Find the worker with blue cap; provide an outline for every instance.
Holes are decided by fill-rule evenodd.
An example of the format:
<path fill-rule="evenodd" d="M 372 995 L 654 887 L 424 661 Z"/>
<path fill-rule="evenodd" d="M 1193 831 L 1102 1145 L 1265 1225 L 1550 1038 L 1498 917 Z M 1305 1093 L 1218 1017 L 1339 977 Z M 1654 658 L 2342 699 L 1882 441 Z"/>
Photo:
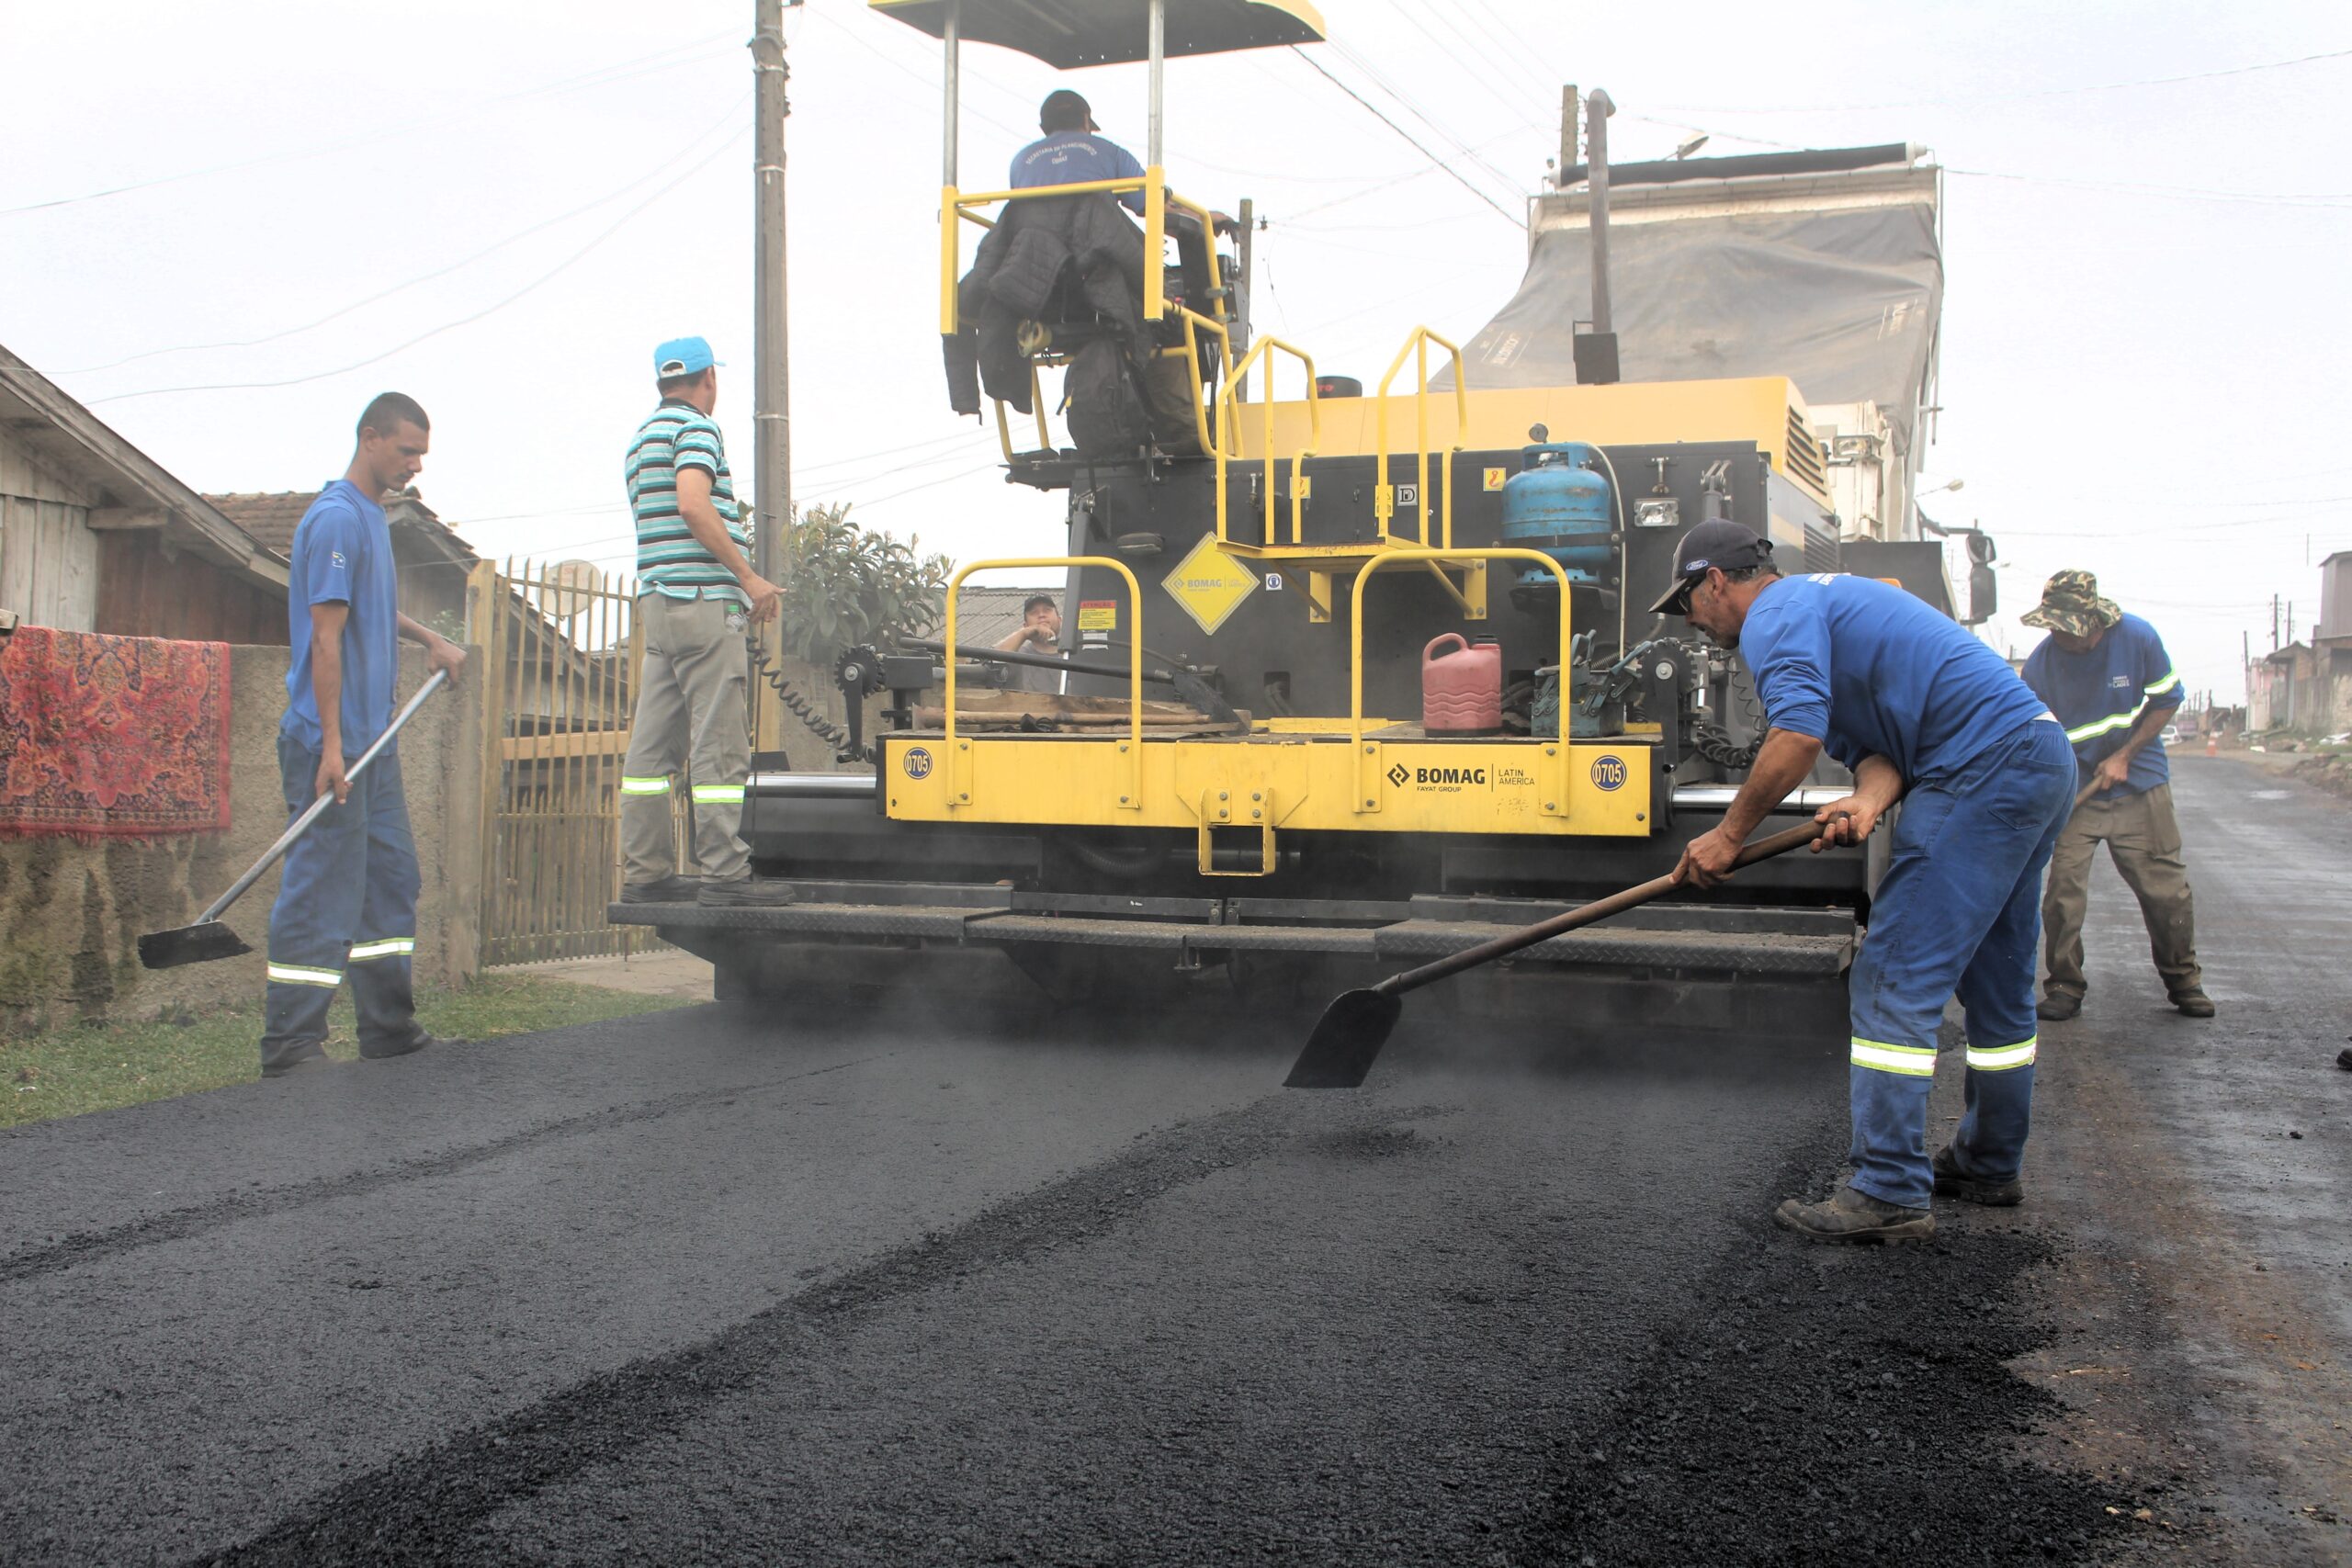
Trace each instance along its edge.
<path fill-rule="evenodd" d="M 1853 793 L 1815 813 L 1827 829 L 1815 846 L 1861 843 L 1899 801 L 1887 868 L 1872 897 L 1867 932 L 1849 974 L 1851 1179 L 1826 1201 L 1783 1201 L 1775 1221 L 1816 1241 L 1914 1240 L 1934 1235 L 1930 1192 L 2000 1206 L 2019 1201 L 2037 1044 L 2034 987 L 2041 876 L 2070 808 L 2077 770 L 2065 731 L 2002 659 L 1955 622 L 1902 589 L 1870 578 L 1827 573 L 1784 578 L 1771 563 L 1771 543 L 1734 520 L 1709 520 L 1679 542 L 1674 580 L 1651 608 L 1679 616 L 1746 661 L 1766 711 L 1768 728 L 1746 780 L 1718 825 L 1687 844 L 1675 876 L 1702 889 L 1728 881 L 1741 843 L 1810 773 L 1824 751 L 1853 772 Z M 1956 992 L 1967 1015 L 1965 1113 L 1951 1144 L 1928 1159 L 1925 1124 L 1944 1006 Z"/>
<path fill-rule="evenodd" d="M 620 790 L 624 903 L 701 903 L 731 907 L 790 903 L 790 885 L 755 876 L 740 826 L 751 765 L 747 634 L 778 614 L 781 590 L 755 571 L 748 557 L 752 543 L 714 414 L 718 365 L 707 340 L 697 336 L 664 341 L 652 356 L 660 403 L 637 430 L 626 453 L 625 476 L 636 529 L 639 586 L 633 632 L 642 639 L 643 658 Z M 691 796 L 693 875 L 681 875 L 677 863 L 672 803 L 682 776 Z"/>

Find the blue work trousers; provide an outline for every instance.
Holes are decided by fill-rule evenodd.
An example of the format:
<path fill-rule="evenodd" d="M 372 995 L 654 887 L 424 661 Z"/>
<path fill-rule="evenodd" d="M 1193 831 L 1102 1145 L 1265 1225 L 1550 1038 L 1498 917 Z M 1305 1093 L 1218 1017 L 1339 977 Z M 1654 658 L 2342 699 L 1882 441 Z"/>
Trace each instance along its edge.
<path fill-rule="evenodd" d="M 2028 1133 L 2037 1039 L 2035 986 L 2041 880 L 2070 808 L 2077 774 L 2071 747 L 2057 723 L 2037 718 L 1986 750 L 1953 777 L 1919 783 L 1908 791 L 1893 831 L 1891 863 L 1873 897 L 1868 931 L 1850 974 L 1852 1186 L 1868 1195 L 1907 1207 L 1928 1207 L 1933 1180 L 1924 1137 L 1939 1026 L 1948 999 L 1956 993 L 1964 1009 L 1968 1044 L 1965 1111 L 1952 1148 L 1963 1172 L 1994 1182 L 2017 1177 Z"/>
<path fill-rule="evenodd" d="M 397 750 L 388 746 L 355 781 L 345 803 L 330 807 L 288 849 L 270 923 L 265 1030 L 260 1048 L 265 1069 L 323 1053 L 330 1003 L 347 976 L 356 1004 L 358 1044 L 361 1055 L 397 1055 L 413 1045 L 422 1032 L 413 1015 L 412 966 L 421 876 L 407 812 Z M 312 801 L 321 755 L 281 732 L 278 741 L 282 784 L 290 821 Z"/>

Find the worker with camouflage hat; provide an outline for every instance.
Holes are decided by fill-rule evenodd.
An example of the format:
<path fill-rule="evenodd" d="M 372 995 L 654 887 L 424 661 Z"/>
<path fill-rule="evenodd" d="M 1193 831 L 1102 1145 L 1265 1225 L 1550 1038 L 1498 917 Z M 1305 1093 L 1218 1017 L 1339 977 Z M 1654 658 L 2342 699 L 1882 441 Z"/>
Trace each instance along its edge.
<path fill-rule="evenodd" d="M 2045 1020 L 2067 1020 L 2078 1014 L 2087 987 L 2083 970 L 2083 931 L 2093 859 L 2101 841 L 2142 907 L 2154 963 L 2173 1006 L 2190 1018 L 2212 1017 L 2216 1008 L 2204 991 L 2195 948 L 2192 896 L 2170 792 L 2168 762 L 2160 734 L 2184 701 L 2179 677 L 2154 626 L 2099 595 L 2093 572 L 2070 569 L 2049 578 L 2041 602 L 2020 619 L 2051 633 L 2023 666 L 2024 680 L 2064 724 L 2075 747 L 2082 785 L 2096 791 L 2074 811 L 2052 853 L 2042 903 L 2048 976 L 2037 1013 Z"/>

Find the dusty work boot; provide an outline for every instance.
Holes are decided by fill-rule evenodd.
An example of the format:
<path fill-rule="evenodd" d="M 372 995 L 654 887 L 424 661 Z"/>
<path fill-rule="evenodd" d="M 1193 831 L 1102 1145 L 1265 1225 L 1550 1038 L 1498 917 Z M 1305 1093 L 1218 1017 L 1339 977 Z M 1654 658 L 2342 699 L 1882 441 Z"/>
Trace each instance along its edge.
<path fill-rule="evenodd" d="M 420 1028 L 410 1042 L 393 1046 L 362 1046 L 358 1055 L 365 1060 L 380 1060 L 407 1055 L 433 1047 L 447 1048 L 469 1043 L 465 1041 L 434 1036 Z"/>
<path fill-rule="evenodd" d="M 2083 1000 L 2081 997 L 2064 993 L 2052 992 L 2045 995 L 2036 1008 L 2037 1017 L 2046 1021 L 2061 1021 L 2071 1020 L 2079 1014 Z"/>
<path fill-rule="evenodd" d="M 1937 1195 L 1952 1197 L 1987 1206 L 2013 1206 L 2021 1202 L 2023 1194 L 2021 1179 L 1993 1181 L 1968 1175 L 1961 1168 L 1953 1149 L 1949 1145 L 1932 1156 L 1933 1190 Z"/>
<path fill-rule="evenodd" d="M 327 1055 L 322 1049 L 312 1054 L 271 1063 L 263 1066 L 260 1076 L 266 1079 L 302 1075 L 336 1066 L 334 1059 Z"/>
<path fill-rule="evenodd" d="M 701 878 L 673 875 L 648 884 L 625 884 L 621 889 L 619 901 L 625 905 L 642 904 L 695 903 L 702 886 Z"/>
<path fill-rule="evenodd" d="M 2180 1013 L 2187 1017 L 2202 1019 L 2215 1017 L 2216 1006 L 2200 987 L 2170 994 L 2169 999 Z"/>
<path fill-rule="evenodd" d="M 1896 1206 L 1846 1186 L 1826 1201 L 1807 1204 L 1792 1198 L 1783 1201 L 1773 1215 L 1777 1224 L 1814 1240 L 1829 1243 L 1879 1242 L 1926 1239 L 1933 1236 L 1936 1224 L 1929 1209 Z"/>
<path fill-rule="evenodd" d="M 775 908 L 792 905 L 795 897 L 792 886 L 784 880 L 748 875 L 723 881 L 704 881 L 697 900 L 704 907 Z"/>

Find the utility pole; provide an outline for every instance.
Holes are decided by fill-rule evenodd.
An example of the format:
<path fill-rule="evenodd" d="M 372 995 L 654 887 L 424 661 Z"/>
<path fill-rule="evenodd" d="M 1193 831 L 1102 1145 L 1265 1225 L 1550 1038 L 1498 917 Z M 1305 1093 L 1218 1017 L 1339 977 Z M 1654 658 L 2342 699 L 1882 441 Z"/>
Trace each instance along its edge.
<path fill-rule="evenodd" d="M 780 557 L 791 509 L 788 367 L 785 122 L 789 112 L 783 16 L 786 7 L 801 0 L 756 0 L 755 34 L 750 44 L 755 65 L 755 156 L 756 213 L 754 344 L 754 570 L 774 582 L 790 567 Z"/>
<path fill-rule="evenodd" d="M 1554 183 L 1555 188 L 1565 188 L 1570 169 L 1577 162 L 1579 98 L 1577 85 L 1568 83 L 1563 86 L 1561 118 L 1560 148 Z"/>

